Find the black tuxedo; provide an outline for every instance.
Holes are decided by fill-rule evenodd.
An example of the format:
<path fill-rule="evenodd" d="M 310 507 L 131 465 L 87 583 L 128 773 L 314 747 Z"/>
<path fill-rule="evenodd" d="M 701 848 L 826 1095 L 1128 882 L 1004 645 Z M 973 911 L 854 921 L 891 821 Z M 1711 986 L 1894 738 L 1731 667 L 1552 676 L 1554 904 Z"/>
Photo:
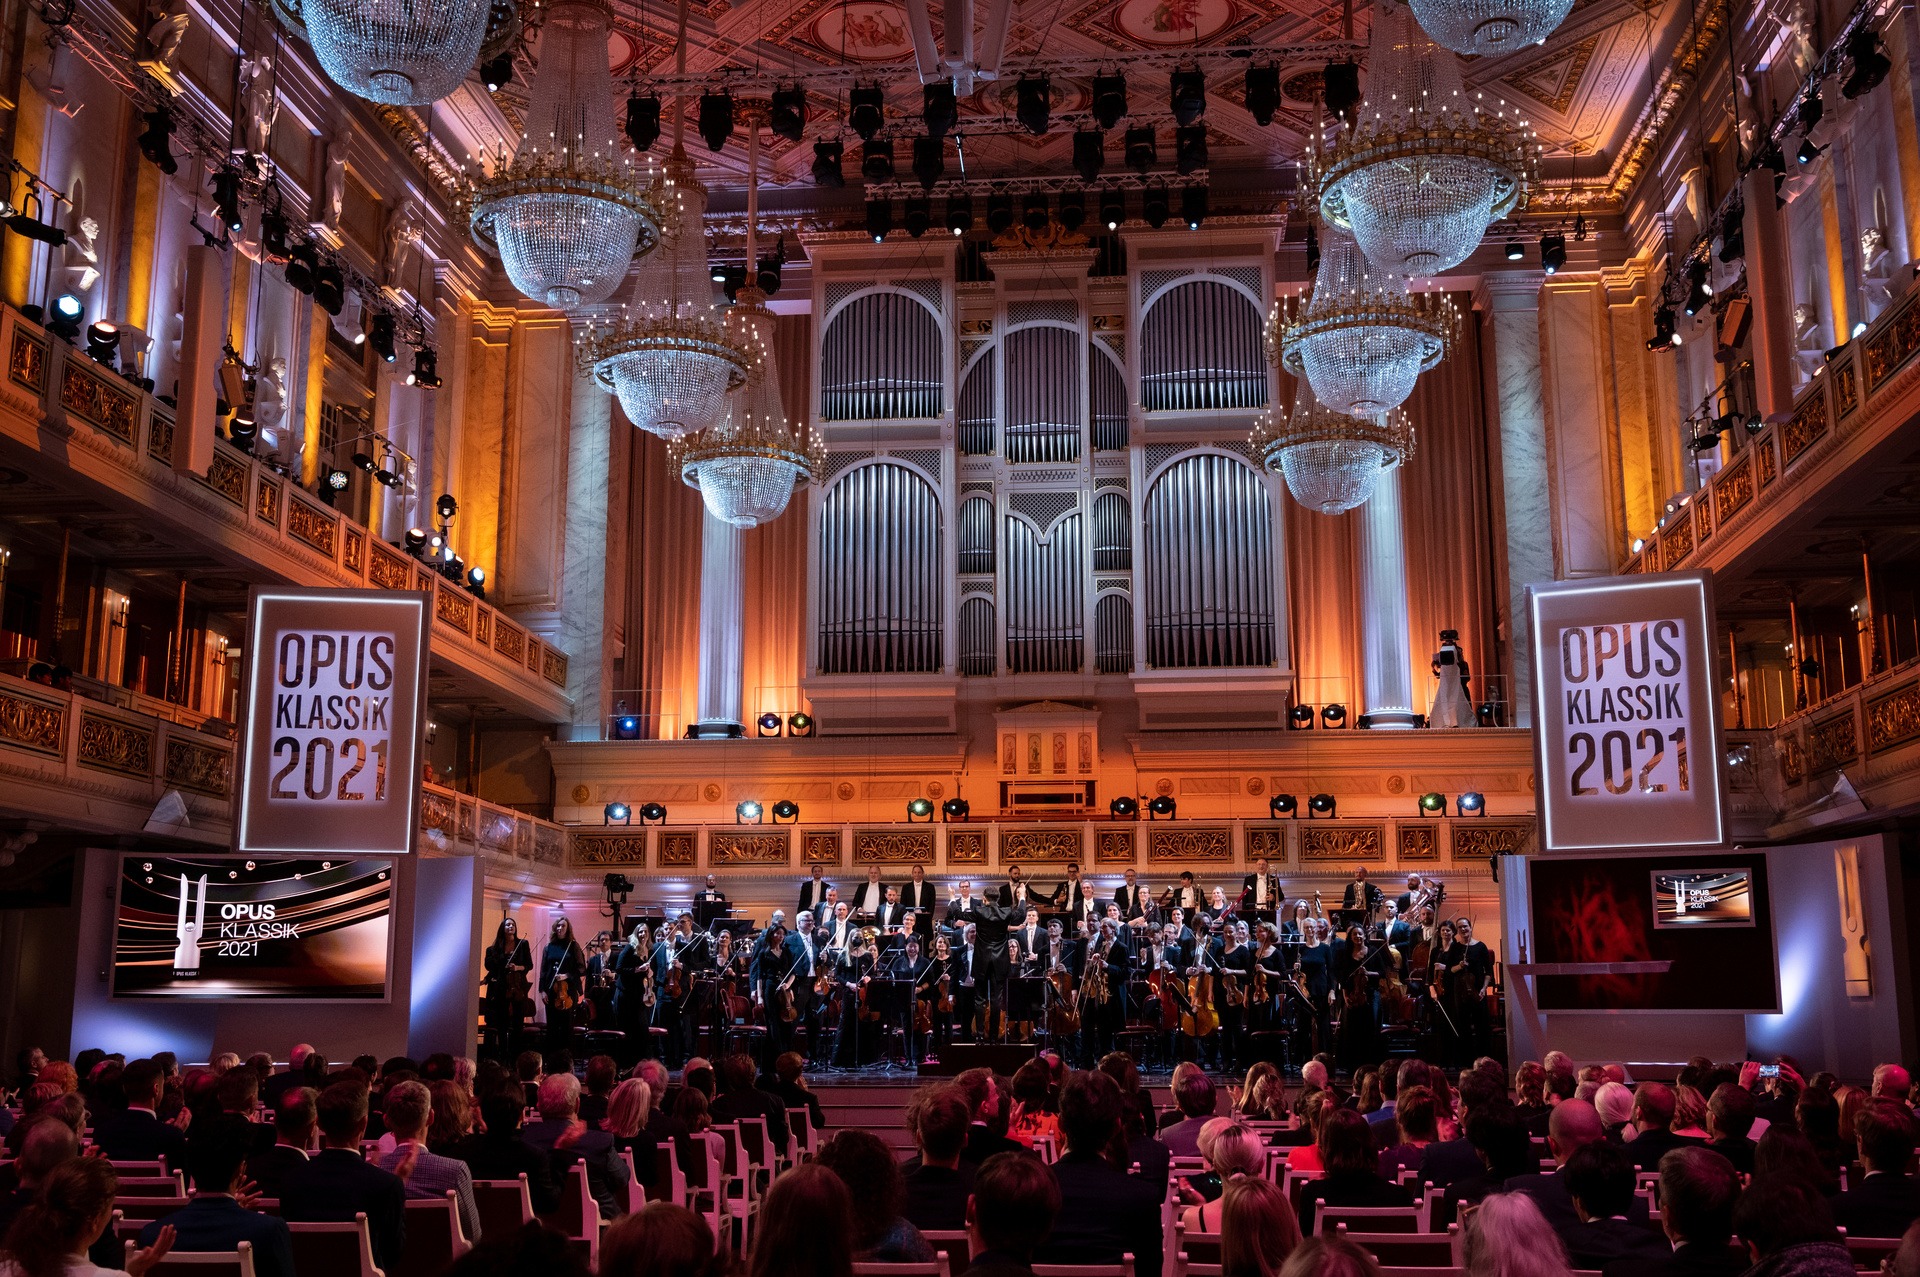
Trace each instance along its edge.
<path fill-rule="evenodd" d="M 149 1161 L 165 1157 L 169 1171 L 184 1170 L 188 1142 L 186 1134 L 171 1124 L 160 1120 L 153 1112 L 139 1109 L 127 1109 L 102 1119 L 95 1125 L 93 1138 L 108 1158 L 119 1160 Z"/>
<path fill-rule="evenodd" d="M 875 912 L 876 925 L 885 933 L 900 925 L 906 909 L 903 904 L 888 904 L 883 902 Z"/>
<path fill-rule="evenodd" d="M 967 1201 L 973 1185 L 976 1168 L 963 1160 L 960 1166 L 954 1169 L 916 1165 L 907 1170 L 904 1179 L 905 1193 L 902 1215 L 921 1230 L 964 1230 Z"/>
<path fill-rule="evenodd" d="M 1020 942 L 1023 959 L 1038 959 L 1044 964 L 1049 960 L 1050 950 L 1048 933 L 1044 925 L 1036 924 L 1031 931 L 1023 925 L 1009 933 L 1010 937 L 1017 938 Z"/>
<path fill-rule="evenodd" d="M 1370 915 L 1377 908 L 1383 897 L 1382 890 L 1370 880 L 1365 882 L 1354 881 L 1347 884 L 1343 898 L 1343 908 L 1349 910 L 1364 910 Z"/>
<path fill-rule="evenodd" d="M 1658 1171 L 1660 1158 L 1667 1152 L 1680 1147 L 1701 1146 L 1704 1142 L 1696 1138 L 1678 1136 L 1670 1130 L 1649 1129 L 1622 1146 L 1640 1171 Z"/>
<path fill-rule="evenodd" d="M 1562 1230 L 1560 1235 L 1568 1250 L 1570 1266 L 1585 1270 L 1601 1269 L 1607 1264 L 1622 1259 L 1634 1259 L 1644 1263 L 1661 1261 L 1671 1256 L 1673 1247 L 1662 1233 L 1624 1219 L 1611 1218 L 1594 1220 Z"/>
<path fill-rule="evenodd" d="M 994 901 L 975 899 L 971 909 L 964 908 L 961 901 L 950 902 L 947 913 L 947 923 L 972 922 L 976 930 L 976 943 L 973 949 L 972 973 L 975 983 L 975 999 L 985 998 L 986 1017 L 985 1032 L 990 1039 L 999 1037 L 1001 1013 L 1004 1009 L 1006 982 L 1011 973 L 1007 940 L 1009 935 L 1011 908 Z"/>
<path fill-rule="evenodd" d="M 1184 916 L 1190 918 L 1206 906 L 1206 900 L 1199 887 L 1174 887 L 1171 899 L 1171 907 L 1182 909 Z"/>
<path fill-rule="evenodd" d="M 1015 910 L 1015 918 L 1023 917 L 1026 905 L 1039 903 L 1042 898 L 1032 883 L 1023 879 L 1020 885 L 1024 892 L 1017 896 L 1012 881 L 1003 882 L 998 888 L 998 899 L 1001 907 Z"/>
<path fill-rule="evenodd" d="M 1916 1179 L 1912 1176 L 1894 1173 L 1873 1173 L 1867 1175 L 1854 1187 L 1832 1199 L 1834 1222 L 1852 1236 L 1886 1238 L 1900 1238 L 1912 1222 L 1920 1216 L 1920 1193 L 1916 1193 Z"/>
<path fill-rule="evenodd" d="M 1035 1253 L 1036 1263 L 1114 1263 L 1126 1252 L 1134 1255 L 1137 1277 L 1158 1277 L 1162 1270 L 1161 1196 L 1144 1177 L 1131 1176 L 1112 1167 L 1096 1154 L 1076 1152 L 1064 1154 L 1051 1168 L 1061 1191 L 1062 1204 L 1049 1239 Z"/>
<path fill-rule="evenodd" d="M 817 914 L 825 899 L 826 894 L 832 884 L 823 878 L 817 884 L 810 878 L 801 884 L 797 912 L 813 912 Z"/>
<path fill-rule="evenodd" d="M 855 890 L 850 902 L 850 915 L 871 914 L 879 909 L 885 898 L 885 885 L 877 882 L 863 882 Z"/>
<path fill-rule="evenodd" d="M 1666 1258 L 1637 1256 L 1610 1261 L 1601 1270 L 1605 1277 L 1739 1277 L 1751 1266 L 1743 1248 L 1739 1251 L 1728 1245 L 1711 1245 L 1687 1243 L 1677 1247 Z"/>
<path fill-rule="evenodd" d="M 1123 922 L 1144 914 L 1145 900 L 1143 889 L 1137 886 L 1129 887 L 1123 885 L 1115 894 L 1113 902 L 1119 909 Z"/>
<path fill-rule="evenodd" d="M 915 932 L 925 937 L 931 933 L 936 905 L 935 889 L 931 881 L 923 880 L 918 885 L 909 880 L 901 886 L 901 902 L 904 907 L 913 910 L 916 915 Z"/>
<path fill-rule="evenodd" d="M 357 1152 L 343 1149 L 323 1149 L 304 1165 L 292 1169 L 283 1181 L 280 1215 L 289 1222 L 352 1222 L 357 1212 L 366 1212 L 370 1234 L 375 1265 L 392 1272 L 401 1259 L 404 1237 L 404 1185 L 397 1176 L 370 1163 Z"/>
<path fill-rule="evenodd" d="M 1264 907 L 1256 902 L 1259 874 L 1249 874 L 1245 876 L 1238 907 L 1245 909 L 1263 908 L 1278 911 L 1281 907 L 1284 897 L 1284 889 L 1277 875 L 1268 873 L 1267 898 Z"/>

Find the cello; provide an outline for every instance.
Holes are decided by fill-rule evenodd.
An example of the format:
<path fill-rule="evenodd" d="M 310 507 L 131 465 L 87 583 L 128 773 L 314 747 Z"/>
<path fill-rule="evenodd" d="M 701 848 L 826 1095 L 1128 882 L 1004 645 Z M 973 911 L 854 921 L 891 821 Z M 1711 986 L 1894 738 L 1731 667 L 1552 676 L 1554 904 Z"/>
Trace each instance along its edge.
<path fill-rule="evenodd" d="M 1054 1036 L 1070 1036 L 1080 1029 L 1080 1015 L 1076 1002 L 1073 976 L 1061 961 L 1060 950 L 1056 948 L 1053 954 L 1053 963 L 1047 977 L 1053 991 L 1048 1020 L 1048 1032 Z"/>
<path fill-rule="evenodd" d="M 1185 982 L 1186 1009 L 1180 1020 L 1180 1027 L 1183 1033 L 1196 1038 L 1204 1038 L 1216 1032 L 1219 1026 L 1218 1016 L 1213 1003 L 1214 975 L 1205 969 L 1206 962 L 1210 960 L 1210 954 L 1204 947 L 1201 951 L 1202 963 L 1200 973 L 1188 976 Z"/>

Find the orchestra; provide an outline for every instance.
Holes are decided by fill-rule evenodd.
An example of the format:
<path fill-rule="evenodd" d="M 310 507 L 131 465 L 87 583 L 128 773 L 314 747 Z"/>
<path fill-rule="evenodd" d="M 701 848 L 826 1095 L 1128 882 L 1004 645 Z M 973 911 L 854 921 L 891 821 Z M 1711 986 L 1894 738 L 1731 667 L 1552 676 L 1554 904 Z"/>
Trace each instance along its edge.
<path fill-rule="evenodd" d="M 1112 899 L 1101 899 L 1077 863 L 1057 885 L 1034 882 L 1018 864 L 985 892 L 963 878 L 942 891 L 915 865 L 907 882 L 887 883 L 873 866 L 849 901 L 812 865 L 791 927 L 778 909 L 763 930 L 734 914 L 714 877 L 670 923 L 658 909 L 597 935 L 582 949 L 566 917 L 555 917 L 537 968 L 509 918 L 485 956 L 487 1043 L 503 1053 L 520 1044 L 536 991 L 545 1007 L 548 1049 L 570 1039 L 577 1026 L 616 1057 L 663 1056 L 670 1065 L 745 1045 L 768 1055 L 802 1049 L 817 1067 L 915 1069 L 958 1041 L 1046 1045 L 1077 1065 L 1089 1065 L 1129 1035 L 1146 1068 L 1191 1060 L 1209 1069 L 1237 1071 L 1265 1059 L 1291 1071 L 1323 1051 L 1349 1069 L 1399 1051 L 1460 1065 L 1490 1051 L 1497 995 L 1494 955 L 1474 937 L 1472 917 L 1447 911 L 1444 883 L 1411 873 L 1404 892 L 1389 898 L 1360 865 L 1331 913 L 1318 893 L 1292 900 L 1264 857 L 1236 885 L 1203 887 L 1189 870 L 1155 896 L 1130 868 Z"/>

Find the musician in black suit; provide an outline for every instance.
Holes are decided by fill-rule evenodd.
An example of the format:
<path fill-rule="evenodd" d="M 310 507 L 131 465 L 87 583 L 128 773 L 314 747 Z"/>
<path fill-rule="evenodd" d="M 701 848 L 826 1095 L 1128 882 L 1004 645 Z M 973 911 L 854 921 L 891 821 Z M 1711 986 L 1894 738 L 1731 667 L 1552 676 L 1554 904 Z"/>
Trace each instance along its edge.
<path fill-rule="evenodd" d="M 728 897 L 718 889 L 716 876 L 710 873 L 706 878 L 705 887 L 694 896 L 694 911 L 699 925 L 704 928 L 716 918 L 725 916 L 728 911 Z"/>
<path fill-rule="evenodd" d="M 1000 886 L 998 896 L 1001 907 L 1014 911 L 1010 915 L 1011 920 L 1016 922 L 1022 917 L 1028 904 L 1038 902 L 1032 886 L 1024 880 L 1021 866 L 1016 864 L 1009 867 L 1007 881 Z"/>
<path fill-rule="evenodd" d="M 1049 963 L 1049 931 L 1040 924 L 1038 907 L 1030 905 L 1026 909 L 1018 929 L 1014 934 L 1020 940 L 1022 953 L 1038 961 L 1043 967 Z"/>
<path fill-rule="evenodd" d="M 876 913 L 885 899 L 886 889 L 880 878 L 880 868 L 869 867 L 867 880 L 856 888 L 850 902 L 851 910 L 857 921 L 867 921 Z"/>
<path fill-rule="evenodd" d="M 1186 917 L 1191 918 L 1205 906 L 1205 899 L 1191 871 L 1183 871 L 1180 876 L 1179 884 L 1171 890 L 1171 906 L 1182 910 Z"/>
<path fill-rule="evenodd" d="M 1382 899 L 1382 892 L 1377 885 L 1369 881 L 1366 866 L 1360 865 L 1355 867 L 1353 880 L 1346 885 L 1342 908 L 1352 911 L 1361 911 L 1367 916 L 1363 921 L 1370 918 Z"/>
<path fill-rule="evenodd" d="M 962 882 L 949 903 L 946 918 L 949 927 L 961 922 L 974 923 L 975 937 L 972 971 L 975 984 L 974 995 L 976 1006 L 985 1008 L 984 1033 L 986 1038 L 997 1041 L 1002 1034 L 1007 980 L 1011 972 L 1007 944 L 1013 909 L 997 900 L 972 896 L 970 883 Z M 1003 885 L 1002 894 L 1008 893 L 1008 887 Z M 1018 866 L 1013 866 L 1013 873 L 1018 875 Z"/>
<path fill-rule="evenodd" d="M 280 1215 L 289 1222 L 352 1222 L 358 1213 L 366 1213 L 375 1265 L 392 1272 L 400 1261 L 404 1237 L 404 1185 L 396 1175 L 376 1167 L 361 1155 L 361 1142 L 368 1122 L 368 1097 L 363 1085 L 342 1081 L 325 1088 L 315 1102 L 323 1149 L 287 1175 L 282 1191 Z"/>
<path fill-rule="evenodd" d="M 915 931 L 922 937 L 923 951 L 930 952 L 929 948 L 936 906 L 935 889 L 932 883 L 927 880 L 924 866 L 916 864 L 912 869 L 912 878 L 901 893 L 901 903 L 914 914 Z"/>
<path fill-rule="evenodd" d="M 1146 903 L 1143 890 L 1137 885 L 1137 872 L 1131 868 L 1125 871 L 1124 885 L 1116 892 L 1112 902 L 1118 907 L 1122 922 L 1129 922 L 1144 915 Z"/>
<path fill-rule="evenodd" d="M 822 912 L 821 907 L 832 884 L 824 881 L 822 865 L 816 862 L 811 867 L 811 877 L 801 885 L 796 915 L 801 912 Z"/>
<path fill-rule="evenodd" d="M 1410 916 L 1416 903 L 1422 893 L 1422 879 L 1418 873 L 1410 873 L 1407 878 L 1407 890 L 1395 898 L 1396 913 L 1403 917 Z"/>
<path fill-rule="evenodd" d="M 1238 904 L 1240 911 L 1255 911 L 1263 915 L 1270 911 L 1276 911 L 1284 905 L 1284 888 L 1277 877 L 1271 872 L 1269 859 L 1263 855 L 1256 860 L 1254 872 L 1246 875 Z"/>
<path fill-rule="evenodd" d="M 875 911 L 875 922 L 883 935 L 890 934 L 901 925 L 906 909 L 900 901 L 898 888 L 890 886 L 886 889 L 885 899 Z"/>
<path fill-rule="evenodd" d="M 1068 925 L 1077 932 L 1083 922 L 1097 921 L 1104 911 L 1102 904 L 1096 897 L 1092 886 L 1077 863 L 1068 863 L 1068 879 L 1057 894 L 1057 900 L 1063 904 L 1067 917 Z"/>

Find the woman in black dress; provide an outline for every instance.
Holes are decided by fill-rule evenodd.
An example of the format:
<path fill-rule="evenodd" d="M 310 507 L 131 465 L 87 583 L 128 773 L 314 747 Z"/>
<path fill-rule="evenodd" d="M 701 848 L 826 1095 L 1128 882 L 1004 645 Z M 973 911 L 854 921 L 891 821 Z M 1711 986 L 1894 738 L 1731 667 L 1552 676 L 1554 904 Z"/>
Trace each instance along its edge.
<path fill-rule="evenodd" d="M 503 917 L 493 942 L 484 953 L 486 976 L 485 1011 L 488 1031 L 502 1059 L 510 1062 L 516 1054 L 522 1023 L 532 1010 L 528 993 L 532 961 L 529 943 L 518 935 L 513 917 Z"/>
<path fill-rule="evenodd" d="M 548 1013 L 546 1045 L 549 1054 L 570 1050 L 575 1006 L 582 995 L 585 969 L 585 956 L 575 936 L 569 919 L 563 915 L 555 919 L 542 957 L 539 989 L 546 1001 Z"/>
<path fill-rule="evenodd" d="M 1457 1062 L 1461 1054 L 1463 1005 L 1460 994 L 1465 985 L 1462 975 L 1467 956 L 1465 946 L 1458 941 L 1454 922 L 1443 919 L 1438 927 L 1431 959 L 1432 966 L 1429 990 L 1430 1009 L 1430 1025 L 1445 1044 L 1445 1057 L 1450 1062 Z"/>

